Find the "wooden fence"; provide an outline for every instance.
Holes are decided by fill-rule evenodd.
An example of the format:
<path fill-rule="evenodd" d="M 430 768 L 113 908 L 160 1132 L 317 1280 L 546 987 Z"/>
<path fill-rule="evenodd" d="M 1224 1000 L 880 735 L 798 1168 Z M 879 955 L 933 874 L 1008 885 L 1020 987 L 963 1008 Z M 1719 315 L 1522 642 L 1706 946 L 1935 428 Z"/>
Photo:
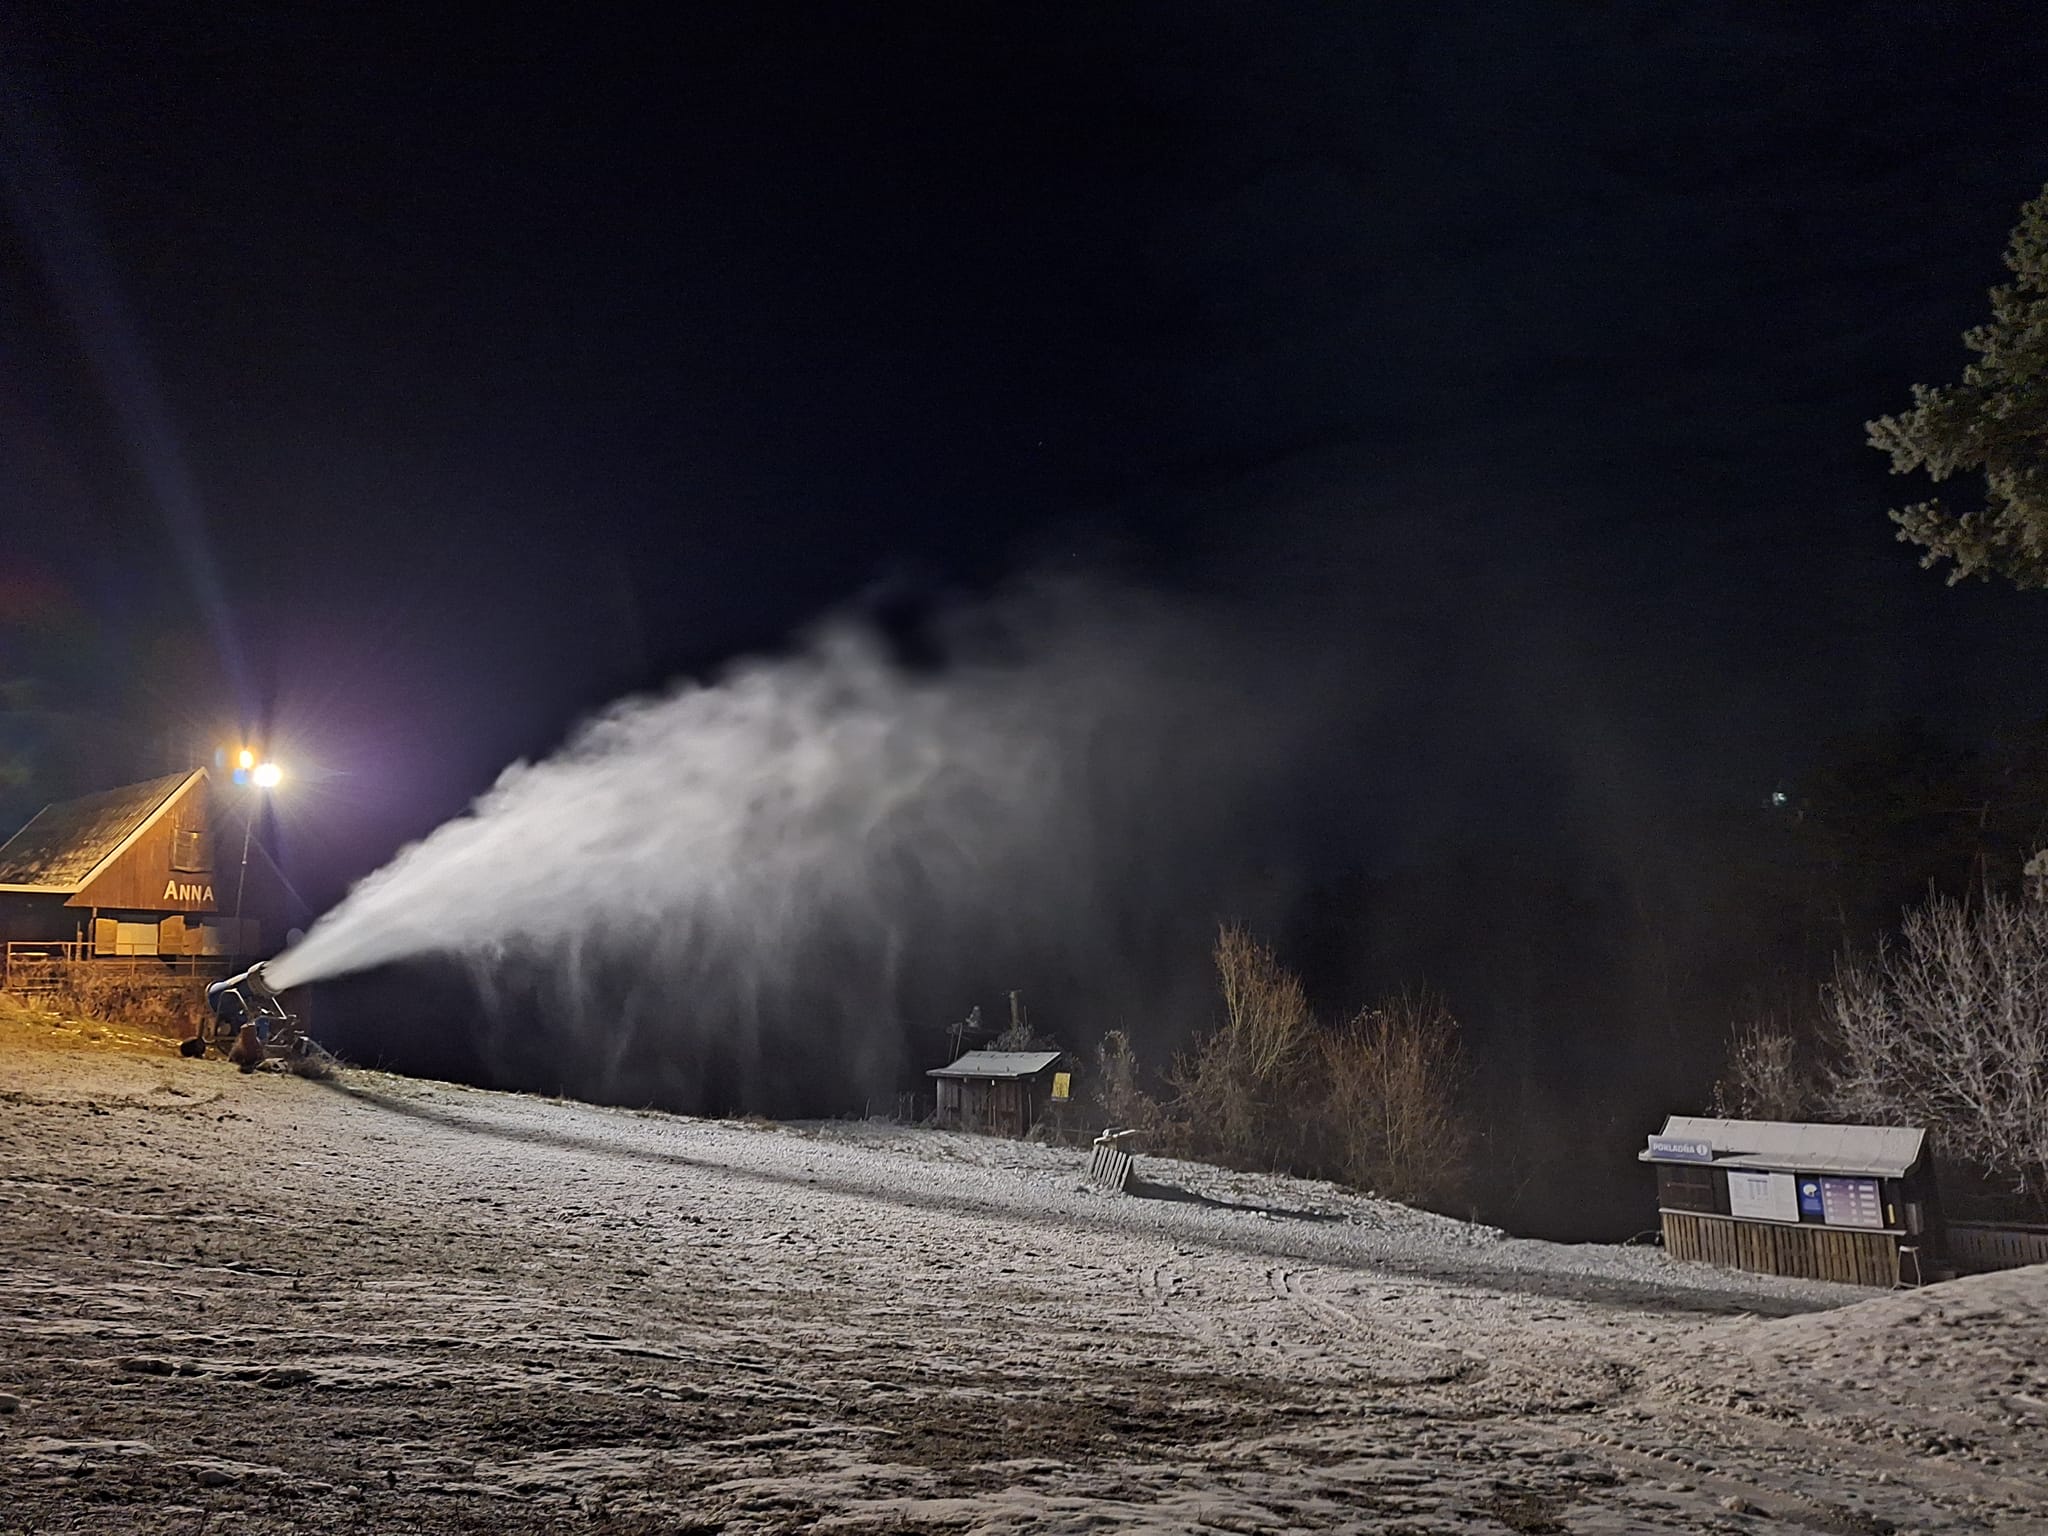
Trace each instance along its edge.
<path fill-rule="evenodd" d="M 29 994 L 57 990 L 65 967 L 90 956 L 90 942 L 56 941 L 8 941 L 0 950 L 0 989 Z"/>
<path fill-rule="evenodd" d="M 1722 1216 L 1664 1210 L 1662 1216 L 1665 1245 L 1673 1257 L 1757 1272 L 1888 1288 L 1900 1282 L 1899 1240 L 1894 1234 L 1817 1226 L 1752 1222 Z"/>
<path fill-rule="evenodd" d="M 1960 1271 L 1968 1273 L 2008 1269 L 2048 1263 L 2048 1226 L 2008 1226 L 1969 1222 L 1950 1222 L 1947 1228 L 1947 1249 L 1950 1262 Z"/>
<path fill-rule="evenodd" d="M 0 947 L 0 990 L 31 999 L 62 992 L 80 977 L 169 981 L 226 975 L 228 962 L 223 956 L 117 956 L 95 955 L 90 941 L 9 941 Z"/>

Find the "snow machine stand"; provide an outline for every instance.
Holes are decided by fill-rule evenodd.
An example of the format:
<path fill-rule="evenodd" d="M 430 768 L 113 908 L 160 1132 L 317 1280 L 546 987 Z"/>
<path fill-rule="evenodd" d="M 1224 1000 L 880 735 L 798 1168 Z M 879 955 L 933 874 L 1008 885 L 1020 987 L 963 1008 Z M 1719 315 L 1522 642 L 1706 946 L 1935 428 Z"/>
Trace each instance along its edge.
<path fill-rule="evenodd" d="M 254 1042 L 261 1047 L 260 1056 L 279 1055 L 295 1057 L 305 1054 L 309 1044 L 296 1015 L 285 1007 L 278 992 L 266 981 L 261 961 L 245 971 L 208 985 L 205 996 L 211 1017 L 210 1027 L 202 1042 L 235 1059 L 238 1048 L 246 1051 L 251 1029 Z"/>

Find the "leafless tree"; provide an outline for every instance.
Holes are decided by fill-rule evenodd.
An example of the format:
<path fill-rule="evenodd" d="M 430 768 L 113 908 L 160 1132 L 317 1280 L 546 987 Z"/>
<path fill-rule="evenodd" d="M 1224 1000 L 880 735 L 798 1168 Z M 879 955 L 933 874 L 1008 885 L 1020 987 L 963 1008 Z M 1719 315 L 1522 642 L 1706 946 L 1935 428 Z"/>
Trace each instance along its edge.
<path fill-rule="evenodd" d="M 1791 1030 L 1768 1018 L 1740 1028 L 1731 1039 L 1725 1071 L 1713 1088 L 1713 1113 L 1729 1118 L 1786 1121 L 1804 1120 L 1817 1110 L 1816 1084 L 1802 1062 L 1797 1038 Z"/>
<path fill-rule="evenodd" d="M 1242 1167 L 1316 1171 L 1391 1197 L 1447 1206 L 1462 1189 L 1471 1139 L 1461 1102 L 1464 1073 L 1455 1020 L 1442 1000 L 1428 994 L 1405 995 L 1361 1012 L 1340 1029 L 1319 1030 L 1301 983 L 1265 945 L 1237 926 L 1220 929 L 1214 955 L 1224 1009 L 1221 1023 L 1176 1060 L 1170 1078 L 1176 1096 L 1163 1109 L 1162 1142 L 1177 1151 Z"/>
<path fill-rule="evenodd" d="M 1869 958 L 1843 962 L 1827 996 L 1840 1054 L 1829 1087 L 1830 1107 L 1843 1118 L 1885 1123 L 1926 1124 L 1936 1129 L 1946 1149 L 2038 1204 L 2048 1204 L 2048 903 L 1988 895 L 1972 907 L 1939 896 L 1907 914 L 1898 940 Z"/>
<path fill-rule="evenodd" d="M 1299 1152 L 1301 1078 L 1314 1050 L 1314 1019 L 1300 981 L 1280 963 L 1272 950 L 1238 925 L 1221 927 L 1213 956 L 1225 1011 L 1221 1025 L 1197 1041 L 1192 1051 L 1177 1057 L 1170 1078 L 1176 1094 L 1174 1111 L 1188 1150 L 1245 1166 L 1287 1167 Z"/>
<path fill-rule="evenodd" d="M 1441 999 L 1429 994 L 1408 994 L 1361 1012 L 1345 1026 L 1321 1038 L 1321 1086 L 1316 1117 L 1327 1157 L 1342 1180 L 1393 1198 L 1442 1204 L 1462 1189 L 1472 1137 L 1460 1103 L 1464 1072 L 1455 1019 Z"/>
<path fill-rule="evenodd" d="M 1097 1122 L 1105 1128 L 1152 1129 L 1159 1109 L 1139 1085 L 1139 1062 L 1124 1030 L 1109 1030 L 1097 1046 L 1089 1091 Z"/>

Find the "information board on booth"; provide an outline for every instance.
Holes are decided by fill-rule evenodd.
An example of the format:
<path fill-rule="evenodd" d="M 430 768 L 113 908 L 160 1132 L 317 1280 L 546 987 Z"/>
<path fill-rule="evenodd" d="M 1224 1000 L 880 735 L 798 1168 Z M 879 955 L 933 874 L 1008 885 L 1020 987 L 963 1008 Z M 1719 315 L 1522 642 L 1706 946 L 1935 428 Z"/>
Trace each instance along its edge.
<path fill-rule="evenodd" d="M 1820 1181 L 1824 1220 L 1828 1225 L 1881 1229 L 1885 1226 L 1878 1180 L 1870 1179 L 1824 1178 Z"/>
<path fill-rule="evenodd" d="M 1797 1223 L 1800 1219 L 1797 1179 L 1789 1173 L 1730 1169 L 1727 1174 L 1730 1215 L 1741 1218 Z"/>

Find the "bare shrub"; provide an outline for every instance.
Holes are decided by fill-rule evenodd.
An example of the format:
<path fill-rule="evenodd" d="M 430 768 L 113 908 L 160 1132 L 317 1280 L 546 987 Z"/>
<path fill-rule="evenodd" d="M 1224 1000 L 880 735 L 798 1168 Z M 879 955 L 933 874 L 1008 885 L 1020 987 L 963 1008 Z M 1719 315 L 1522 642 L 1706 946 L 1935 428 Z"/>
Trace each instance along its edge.
<path fill-rule="evenodd" d="M 1225 1012 L 1220 1026 L 1197 1040 L 1191 1052 L 1177 1056 L 1169 1079 L 1175 1091 L 1173 1118 L 1184 1150 L 1245 1167 L 1285 1167 L 1300 1152 L 1300 1092 L 1305 1068 L 1314 1056 L 1314 1021 L 1301 982 L 1281 965 L 1272 950 L 1237 925 L 1221 926 L 1213 955 Z"/>
<path fill-rule="evenodd" d="M 209 977 L 153 974 L 81 961 L 62 964 L 50 1000 L 61 1011 L 180 1039 L 200 1032 L 209 1017 L 203 994 Z"/>
<path fill-rule="evenodd" d="M 1830 1109 L 1850 1120 L 1934 1126 L 1946 1149 L 2038 1205 L 2048 1205 L 2048 904 L 1988 894 L 1974 909 L 1940 896 L 1907 914 L 1898 940 L 1867 959 L 1846 959 L 1826 995 L 1840 1053 L 1828 1087 Z"/>
<path fill-rule="evenodd" d="M 1159 1149 L 1247 1168 L 1318 1172 L 1399 1199 L 1448 1206 L 1463 1190 L 1472 1137 L 1461 1103 L 1464 1069 L 1455 1020 L 1443 1000 L 1430 994 L 1408 994 L 1363 1011 L 1338 1030 L 1319 1030 L 1300 982 L 1265 945 L 1237 926 L 1221 928 L 1213 956 L 1224 1007 L 1222 1022 L 1176 1059 L 1169 1077 L 1175 1096 L 1155 1109 Z"/>
<path fill-rule="evenodd" d="M 1723 1118 L 1786 1121 L 1802 1121 L 1818 1111 L 1813 1076 L 1803 1070 L 1798 1040 L 1791 1030 L 1768 1019 L 1742 1026 L 1731 1038 L 1724 1072 L 1713 1087 L 1711 1112 Z"/>
<path fill-rule="evenodd" d="M 1398 1199 L 1435 1204 L 1453 1202 L 1464 1186 L 1472 1135 L 1460 1105 L 1464 1073 L 1456 1021 L 1440 997 L 1407 994 L 1363 1012 L 1320 1040 L 1321 1091 L 1314 1116 L 1325 1159 L 1340 1180 Z"/>
<path fill-rule="evenodd" d="M 1008 993 L 1009 1023 L 988 1042 L 988 1049 L 1001 1052 L 1022 1052 L 1061 1049 L 1059 1043 L 1048 1034 L 1040 1032 L 1031 1022 L 1028 1008 L 1024 1004 L 1021 992 L 1012 990 Z M 982 1031 L 980 1006 L 976 1004 L 960 1028 L 963 1034 Z"/>
<path fill-rule="evenodd" d="M 284 1057 L 285 1069 L 296 1076 L 320 1082 L 339 1081 L 341 1064 L 340 1060 L 314 1042 L 308 1040 L 297 1050 L 290 1052 Z"/>
<path fill-rule="evenodd" d="M 1095 1049 L 1095 1067 L 1087 1090 L 1095 1124 L 1104 1128 L 1145 1129 L 1155 1126 L 1159 1106 L 1139 1085 L 1139 1061 L 1124 1030 L 1109 1030 Z"/>
<path fill-rule="evenodd" d="M 1058 1042 L 1051 1036 L 1040 1032 L 1026 1020 L 1020 1020 L 1008 1026 L 990 1041 L 988 1049 L 1003 1052 L 1022 1052 L 1060 1049 Z"/>

